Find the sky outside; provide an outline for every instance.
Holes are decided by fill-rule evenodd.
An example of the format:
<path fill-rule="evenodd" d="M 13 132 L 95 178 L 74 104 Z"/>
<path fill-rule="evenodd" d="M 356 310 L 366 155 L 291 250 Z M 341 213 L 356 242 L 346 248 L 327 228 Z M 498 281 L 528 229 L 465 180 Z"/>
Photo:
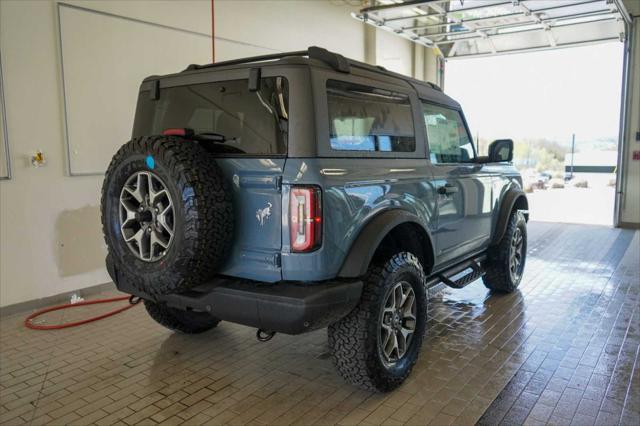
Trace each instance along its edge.
<path fill-rule="evenodd" d="M 446 62 L 445 92 L 461 103 L 474 139 L 478 134 L 482 139 L 513 138 L 542 138 L 564 142 L 570 141 L 573 132 L 578 140 L 591 140 L 599 138 L 617 138 L 618 131 L 622 72 L 623 44 L 618 42 L 580 47 L 482 58 L 451 60 Z"/>

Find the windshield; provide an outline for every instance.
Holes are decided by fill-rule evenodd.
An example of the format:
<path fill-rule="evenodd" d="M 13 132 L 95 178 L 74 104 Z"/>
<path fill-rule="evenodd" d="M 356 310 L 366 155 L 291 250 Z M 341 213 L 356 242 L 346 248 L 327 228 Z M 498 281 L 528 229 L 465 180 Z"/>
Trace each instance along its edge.
<path fill-rule="evenodd" d="M 183 128 L 192 130 L 194 134 L 216 134 L 222 136 L 216 144 L 220 146 L 218 151 L 222 153 L 257 155 L 286 155 L 286 138 L 288 102 L 288 83 L 284 77 L 267 77 L 261 79 L 261 89 L 257 92 L 249 92 L 248 87 L 248 79 L 163 88 L 157 101 L 150 98 L 147 92 L 142 92 L 139 96 L 133 133 L 134 137 L 162 134 L 169 129 Z"/>

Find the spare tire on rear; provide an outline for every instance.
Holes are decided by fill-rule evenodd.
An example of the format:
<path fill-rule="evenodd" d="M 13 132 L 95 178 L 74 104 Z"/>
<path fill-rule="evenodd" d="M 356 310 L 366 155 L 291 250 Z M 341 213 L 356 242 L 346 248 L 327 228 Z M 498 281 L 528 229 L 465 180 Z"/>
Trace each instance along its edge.
<path fill-rule="evenodd" d="M 154 136 L 133 139 L 122 146 L 113 158 L 107 170 L 102 190 L 101 208 L 103 232 L 109 253 L 107 260 L 109 272 L 114 280 L 122 281 L 152 296 L 179 292 L 202 283 L 211 278 L 228 253 L 233 233 L 233 216 L 231 198 L 221 170 L 212 156 L 196 142 L 173 136 Z"/>

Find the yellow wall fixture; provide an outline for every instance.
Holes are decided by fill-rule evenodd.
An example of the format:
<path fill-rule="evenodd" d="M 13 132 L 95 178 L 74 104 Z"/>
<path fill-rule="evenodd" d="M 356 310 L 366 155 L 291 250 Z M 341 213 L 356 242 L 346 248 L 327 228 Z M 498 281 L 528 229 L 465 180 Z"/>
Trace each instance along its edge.
<path fill-rule="evenodd" d="M 32 153 L 30 160 L 31 160 L 31 164 L 36 168 L 46 165 L 46 160 L 44 154 L 41 150 L 37 150 L 33 155 Z"/>

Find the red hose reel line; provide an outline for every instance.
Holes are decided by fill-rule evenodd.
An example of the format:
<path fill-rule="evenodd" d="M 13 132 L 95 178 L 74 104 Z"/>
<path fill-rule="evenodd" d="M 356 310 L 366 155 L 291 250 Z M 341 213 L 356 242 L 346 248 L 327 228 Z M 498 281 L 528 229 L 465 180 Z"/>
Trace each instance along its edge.
<path fill-rule="evenodd" d="M 42 309 L 35 312 L 30 315 L 25 319 L 24 324 L 27 328 L 38 330 L 51 330 L 68 328 L 77 326 L 109 317 L 129 309 L 135 306 L 140 302 L 140 298 L 132 296 L 122 296 L 112 298 L 84 301 L 76 303 L 69 303 Z M 71 308 L 96 304 L 111 303 L 124 300 L 128 300 L 130 303 L 122 307 L 97 316 L 73 322 L 51 325 L 45 325 L 33 324 L 32 319 L 49 312 Z"/>

